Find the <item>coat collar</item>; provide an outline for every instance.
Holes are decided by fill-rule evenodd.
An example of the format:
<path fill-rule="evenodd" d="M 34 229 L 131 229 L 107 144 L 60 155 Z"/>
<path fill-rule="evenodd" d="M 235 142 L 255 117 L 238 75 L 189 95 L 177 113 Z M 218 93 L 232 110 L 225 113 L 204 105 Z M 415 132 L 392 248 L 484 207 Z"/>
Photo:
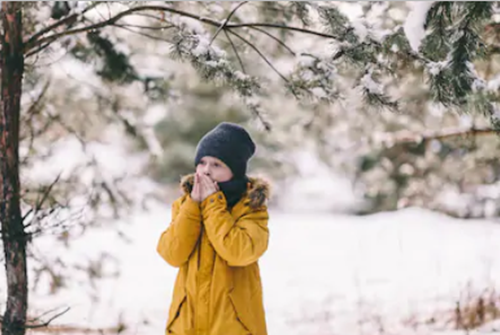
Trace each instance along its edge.
<path fill-rule="evenodd" d="M 265 205 L 270 196 L 270 187 L 268 182 L 261 178 L 249 177 L 249 181 L 247 191 L 244 196 L 248 199 L 247 201 L 249 206 L 254 209 L 258 208 Z M 194 174 L 190 174 L 181 178 L 181 188 L 184 194 L 190 194 L 192 190 L 194 182 Z"/>

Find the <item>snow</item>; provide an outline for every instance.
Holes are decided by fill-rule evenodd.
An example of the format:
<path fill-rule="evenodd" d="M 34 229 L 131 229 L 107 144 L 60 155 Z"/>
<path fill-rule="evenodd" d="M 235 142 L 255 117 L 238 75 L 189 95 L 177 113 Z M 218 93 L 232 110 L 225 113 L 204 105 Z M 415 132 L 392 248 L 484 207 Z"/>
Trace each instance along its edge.
<path fill-rule="evenodd" d="M 499 108 L 495 108 L 493 113 L 492 116 L 495 120 L 500 120 L 500 110 Z"/>
<path fill-rule="evenodd" d="M 479 77 L 474 64 L 470 62 L 466 63 L 468 70 L 469 70 L 472 77 L 473 78 L 472 89 L 474 92 L 481 91 L 488 86 L 485 80 Z"/>
<path fill-rule="evenodd" d="M 154 157 L 159 158 L 163 157 L 164 151 L 162 146 L 158 138 L 157 137 L 153 127 L 148 127 L 143 130 L 143 135 L 145 140 L 147 144 L 147 146 L 150 152 Z"/>
<path fill-rule="evenodd" d="M 56 176 L 60 174 L 63 180 L 70 177 L 76 168 L 82 164 L 86 159 L 81 143 L 75 138 L 65 138 L 53 143 L 52 149 L 54 153 L 48 160 L 42 161 L 37 161 L 29 171 L 29 179 L 43 183 L 49 183 L 53 181 Z"/>
<path fill-rule="evenodd" d="M 441 61 L 439 62 L 429 62 L 427 65 L 428 70 L 431 75 L 435 76 L 439 74 L 449 63 L 448 61 Z"/>
<path fill-rule="evenodd" d="M 327 98 L 327 94 L 323 88 L 319 87 L 315 87 L 311 89 L 312 94 L 316 97 L 316 98 L 321 99 Z"/>
<path fill-rule="evenodd" d="M 363 19 L 358 19 L 352 21 L 351 24 L 353 28 L 355 33 L 358 37 L 360 42 L 365 42 L 366 39 L 368 35 L 368 30 Z"/>
<path fill-rule="evenodd" d="M 455 301 L 471 281 L 479 291 L 489 285 L 499 288 L 500 262 L 496 260 L 500 250 L 500 227 L 486 221 L 462 221 L 415 208 L 369 216 L 355 217 L 331 212 L 347 212 L 358 207 L 358 200 L 349 182 L 331 174 L 331 169 L 320 167 L 306 155 L 297 158 L 302 177 L 287 185 L 283 206 L 270 212 L 271 246 L 261 261 L 265 303 L 270 335 L 376 334 L 379 318 L 388 334 L 413 334 L 418 331 L 400 322 L 414 314 L 422 319 L 442 309 L 452 310 Z M 48 295 L 47 278 L 41 280 L 42 287 L 29 297 L 33 316 L 55 308 L 71 307 L 71 311 L 53 323 L 93 328 L 116 326 L 121 319 L 129 326 L 122 334 L 161 334 L 166 321 L 172 289 L 177 271 L 166 264 L 157 254 L 155 248 L 159 236 L 170 220 L 170 204 L 163 203 L 143 212 L 137 212 L 129 219 L 89 232 L 84 236 L 75 238 L 68 249 L 55 242 L 55 236 L 45 235 L 33 242 L 37 252 L 51 259 L 60 258 L 72 264 L 86 262 L 104 251 L 117 258 L 105 264 L 105 273 L 120 271 L 120 278 L 102 280 L 95 289 L 86 286 L 86 273 L 76 272 L 63 291 L 53 296 Z M 67 177 L 94 154 L 107 174 L 133 174 L 143 166 L 144 161 L 132 159 L 123 146 L 116 146 L 121 140 L 110 135 L 106 143 L 91 143 L 85 152 L 75 138 L 54 143 L 55 152 L 49 161 L 41 162 L 30 170 L 29 179 L 51 182 L 60 171 Z M 412 10 L 405 24 L 405 31 L 413 49 L 417 51 L 425 32 L 422 27 L 425 16 L 432 3 L 412 3 Z M 51 70 L 54 79 L 62 82 L 70 72 L 73 78 L 98 83 L 92 67 L 66 58 Z M 177 23 L 201 39 L 192 54 L 203 56 L 210 52 L 222 57 L 223 51 L 209 44 L 211 36 L 206 34 L 203 24 L 190 18 L 174 17 Z M 161 149 L 150 127 L 168 112 L 163 106 L 155 106 L 148 109 L 143 121 L 147 127 L 144 134 L 154 153 L 160 155 Z M 358 20 L 361 14 L 351 12 L 350 19 L 358 37 L 365 38 L 369 27 L 372 34 L 372 22 Z M 155 64 L 142 56 L 138 60 L 145 71 L 162 74 L 162 63 Z M 383 91 L 369 74 L 363 78 L 363 85 L 375 94 Z M 454 192 L 442 192 L 450 206 L 466 205 L 463 198 L 452 198 Z M 303 67 L 313 66 L 316 60 L 308 55 L 301 55 L 295 60 Z M 3 267 L 0 271 L 0 301 L 5 301 L 5 277 Z M 94 92 L 79 84 L 79 97 L 93 96 Z M 435 75 L 447 62 L 431 64 L 430 72 Z M 500 76 L 487 83 L 491 89 L 498 89 Z M 257 106 L 261 103 L 257 96 L 246 98 L 247 103 Z M 318 86 L 312 92 L 318 97 L 324 97 L 326 92 Z M 235 75 L 241 80 L 246 80 L 247 76 L 238 70 Z M 158 45 L 149 44 L 143 47 L 164 50 Z M 381 39 L 389 30 L 376 30 Z M 118 233 L 124 234 L 130 241 L 117 238 Z M 435 334 L 439 332 L 426 329 L 422 334 Z M 402 167 L 403 173 L 413 173 L 408 167 Z M 81 178 L 90 179 L 93 175 L 83 174 Z M 98 295 L 100 302 L 91 300 Z M 131 100 L 138 100 L 132 93 Z"/>
<path fill-rule="evenodd" d="M 43 6 L 39 6 L 38 10 L 36 12 L 36 18 L 35 16 L 36 22 L 49 22 L 51 19 L 51 6 L 45 5 L 41 5 Z"/>
<path fill-rule="evenodd" d="M 182 28 L 187 30 L 196 34 L 202 34 L 206 32 L 206 31 L 202 23 L 198 20 L 189 17 L 179 16 L 175 16 L 171 19 L 174 24 L 181 26 Z"/>
<path fill-rule="evenodd" d="M 130 176 L 139 172 L 144 163 L 141 157 L 131 158 L 127 151 L 126 147 L 119 144 L 124 139 L 117 131 L 113 132 L 111 126 L 105 135 L 102 143 L 97 142 L 89 143 L 84 148 L 79 140 L 75 137 L 69 137 L 63 138 L 52 144 L 52 155 L 46 159 L 35 161 L 33 165 L 26 173 L 26 177 L 34 181 L 40 182 L 51 183 L 60 173 L 62 180 L 70 177 L 75 171 L 84 166 L 94 159 L 100 168 L 100 172 L 104 175 L 117 175 Z M 93 174 L 89 175 L 80 175 L 81 181 L 86 180 L 90 185 Z"/>
<path fill-rule="evenodd" d="M 235 77 L 239 80 L 243 81 L 251 79 L 250 78 L 250 76 L 238 70 L 237 69 L 234 73 Z"/>
<path fill-rule="evenodd" d="M 85 8 L 87 8 L 88 4 L 88 2 L 86 1 L 75 1 L 74 4 L 74 13 L 82 13 Z"/>
<path fill-rule="evenodd" d="M 315 64 L 313 63 L 317 60 L 315 58 L 308 55 L 300 54 L 297 57 L 297 64 L 303 67 L 311 67 Z"/>
<path fill-rule="evenodd" d="M 472 116 L 467 114 L 463 114 L 465 115 L 460 115 L 458 116 L 459 126 L 464 128 L 466 128 L 464 129 L 473 127 L 474 123 L 474 120 Z"/>
<path fill-rule="evenodd" d="M 410 11 L 407 16 L 404 26 L 404 31 L 412 49 L 416 52 L 418 52 L 423 38 L 425 37 L 424 23 L 427 16 L 427 13 L 434 3 L 434 1 L 422 1 L 418 2 L 407 2 L 410 7 Z"/>
<path fill-rule="evenodd" d="M 208 54 L 209 52 L 213 56 L 220 58 L 226 57 L 225 51 L 215 46 L 210 44 L 210 40 L 209 36 L 205 35 L 197 35 L 198 42 L 195 48 L 190 52 L 196 57 L 200 57 Z M 211 63 L 215 64 L 212 66 L 217 66 L 218 62 L 225 61 L 222 59 L 214 61 L 205 61 L 206 64 Z"/>
<path fill-rule="evenodd" d="M 377 83 L 373 80 L 371 71 L 370 70 L 367 74 L 362 77 L 361 82 L 365 89 L 367 89 L 370 93 L 375 94 L 382 94 L 383 90 L 382 85 L 381 85 Z"/>
<path fill-rule="evenodd" d="M 205 37 L 199 36 L 199 40 L 197 45 L 192 51 L 193 55 L 198 56 L 198 57 L 207 53 L 209 49 L 209 43 L 210 43 L 209 39 Z"/>
<path fill-rule="evenodd" d="M 150 127 L 153 127 L 159 122 L 167 116 L 167 108 L 162 104 L 156 104 L 151 106 L 147 109 L 143 119 L 144 124 Z"/>
<path fill-rule="evenodd" d="M 303 151 L 298 151 L 290 155 L 294 165 L 297 170 L 299 177 L 292 180 L 286 181 L 284 189 L 280 191 L 281 194 L 279 208 L 287 213 L 314 211 L 315 213 L 324 212 L 349 212 L 356 208 L 360 208 L 361 201 L 352 190 L 352 186 L 348 180 L 340 175 L 332 173 L 331 168 L 317 158 L 312 154 L 313 150 L 305 150 Z"/>
<path fill-rule="evenodd" d="M 446 334 L 437 330 L 413 328 L 402 324 L 402 320 L 415 314 L 419 318 L 428 317 L 438 311 L 453 310 L 454 303 L 468 286 L 478 290 L 493 286 L 497 287 L 500 274 L 500 263 L 497 256 L 500 251 L 500 226 L 482 221 L 461 221 L 419 209 L 409 208 L 398 212 L 359 217 L 321 213 L 292 213 L 272 211 L 270 225 L 271 237 L 269 249 L 260 262 L 264 288 L 265 307 L 270 335 L 355 334 L 377 334 L 378 321 L 389 334 Z M 54 308 L 72 307 L 70 311 L 59 319 L 56 324 L 77 325 L 94 328 L 117 325 L 121 319 L 130 327 L 122 334 L 155 334 L 163 332 L 177 269 L 168 266 L 156 253 L 156 241 L 168 224 L 170 205 L 153 206 L 147 213 L 137 213 L 130 221 L 119 224 L 119 229 L 133 239 L 131 244 L 115 238 L 115 227 L 92 232 L 84 238 L 72 242 L 70 251 L 56 247 L 49 236 L 35 242 L 40 251 L 74 260 L 84 260 L 101 250 L 107 251 L 119 258 L 121 275 L 118 280 L 104 280 L 96 293 L 102 298 L 98 304 L 87 298 L 88 291 L 79 286 L 80 279 L 71 283 L 68 289 L 55 296 L 47 296 L 43 292 L 32 295 L 30 300 L 39 312 Z M 5 295 L 3 283 L 0 292 Z"/>
<path fill-rule="evenodd" d="M 492 92 L 497 92 L 500 87 L 500 75 L 496 75 L 495 77 L 487 82 L 487 89 Z"/>

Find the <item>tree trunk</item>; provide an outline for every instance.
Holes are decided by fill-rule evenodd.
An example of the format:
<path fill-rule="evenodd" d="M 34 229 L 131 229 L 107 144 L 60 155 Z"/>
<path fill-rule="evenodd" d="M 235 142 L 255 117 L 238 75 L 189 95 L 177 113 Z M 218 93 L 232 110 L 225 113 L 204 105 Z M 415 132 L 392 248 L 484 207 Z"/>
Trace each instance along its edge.
<path fill-rule="evenodd" d="M 28 296 L 27 283 L 26 248 L 26 236 L 20 210 L 20 191 L 18 151 L 19 143 L 19 125 L 20 105 L 24 67 L 24 61 L 22 35 L 22 2 L 9 2 L 3 1 L 1 5 L 0 18 L 3 28 L 3 34 L 1 38 L 0 69 L 1 73 L 0 136 L 0 217 L 6 269 L 8 295 L 6 308 L 2 323 L 2 335 L 25 335 Z"/>

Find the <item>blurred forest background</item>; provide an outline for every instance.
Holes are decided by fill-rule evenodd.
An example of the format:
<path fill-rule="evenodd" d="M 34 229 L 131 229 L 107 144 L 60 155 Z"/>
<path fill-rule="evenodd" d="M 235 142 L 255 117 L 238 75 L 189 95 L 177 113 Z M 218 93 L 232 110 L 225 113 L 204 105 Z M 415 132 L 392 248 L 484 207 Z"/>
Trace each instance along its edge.
<path fill-rule="evenodd" d="M 221 121 L 234 121 L 247 127 L 258 143 L 258 151 L 250 166 L 250 173 L 264 176 L 273 182 L 272 208 L 287 210 L 318 210 L 364 215 L 418 206 L 455 217 L 497 219 L 500 214 L 498 91 L 500 84 L 500 7 L 497 2 L 178 2 L 163 1 L 95 2 L 45 2 L 1 3 L 3 37 L 13 32 L 6 19 L 21 12 L 24 67 L 19 126 L 20 204 L 25 232 L 30 239 L 50 233 L 66 246 L 93 227 L 103 227 L 139 208 L 147 210 L 150 200 L 167 204 L 178 195 L 180 176 L 192 172 L 195 146 L 202 135 Z M 108 259 L 105 254 L 87 264 L 69 265 L 41 255 L 28 246 L 27 257 L 33 261 L 33 284 L 48 280 L 52 293 L 63 287 L 71 267 L 87 274 L 92 281 L 105 275 L 102 263 Z M 4 39 L 2 50 L 6 59 L 11 50 Z"/>

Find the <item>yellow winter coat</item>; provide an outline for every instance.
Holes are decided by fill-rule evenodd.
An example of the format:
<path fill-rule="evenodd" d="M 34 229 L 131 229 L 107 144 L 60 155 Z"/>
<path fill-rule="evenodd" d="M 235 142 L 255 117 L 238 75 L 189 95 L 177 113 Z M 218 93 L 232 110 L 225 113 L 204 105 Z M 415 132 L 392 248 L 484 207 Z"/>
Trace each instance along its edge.
<path fill-rule="evenodd" d="M 193 174 L 183 178 L 181 184 L 185 194 L 175 201 L 172 207 L 172 221 L 167 229 L 162 233 L 157 246 L 157 250 L 161 257 L 172 266 L 180 268 L 176 280 L 165 333 L 183 335 L 267 335 L 267 330 L 263 304 L 262 289 L 258 260 L 267 249 L 269 236 L 266 201 L 269 191 L 268 184 L 259 179 L 251 178 L 245 196 L 228 212 L 225 198 L 221 192 L 213 194 L 200 204 L 193 201 L 189 196 L 194 180 Z"/>

